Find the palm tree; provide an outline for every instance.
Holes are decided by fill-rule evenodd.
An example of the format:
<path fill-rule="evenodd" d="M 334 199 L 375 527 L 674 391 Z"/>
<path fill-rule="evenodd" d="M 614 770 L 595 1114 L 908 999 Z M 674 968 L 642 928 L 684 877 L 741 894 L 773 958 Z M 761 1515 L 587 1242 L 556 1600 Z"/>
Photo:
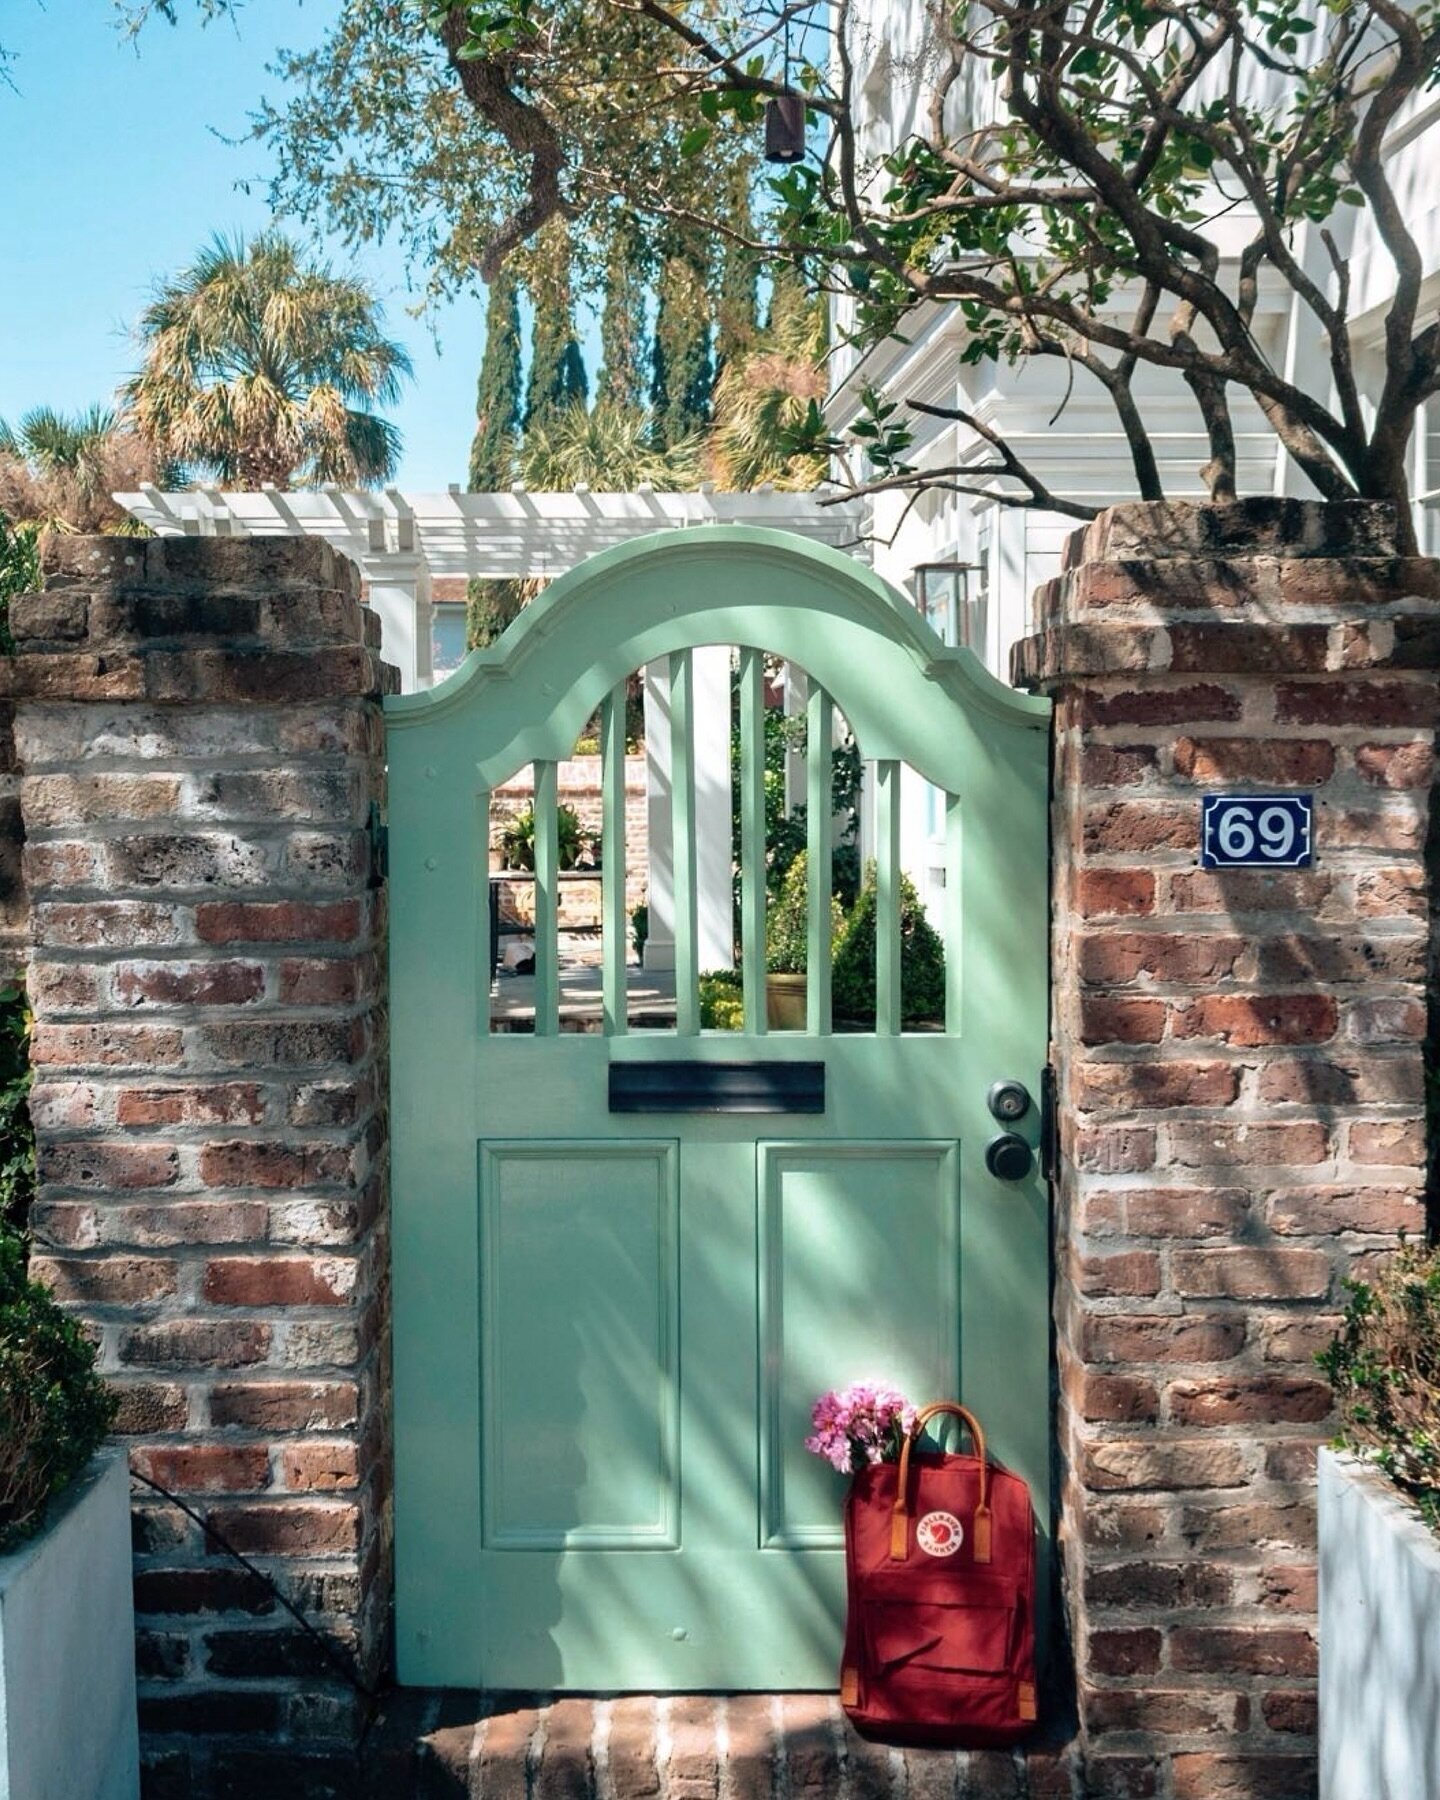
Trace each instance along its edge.
<path fill-rule="evenodd" d="M 813 404 L 825 400 L 826 380 L 822 362 L 825 349 L 825 321 L 822 303 L 810 299 L 793 276 L 776 276 L 769 320 L 755 347 L 728 360 L 716 386 L 713 429 L 708 447 L 716 478 L 725 489 L 750 491 L 767 481 L 782 489 L 807 491 L 816 486 L 826 473 L 824 456 L 795 453 L 787 436 L 806 421 Z"/>
<path fill-rule="evenodd" d="M 579 401 L 535 419 L 527 430 L 519 458 L 520 478 L 535 491 L 570 491 L 582 484 L 609 491 L 626 491 L 647 483 L 663 492 L 695 488 L 700 478 L 701 441 L 697 433 L 688 435 L 662 449 L 654 444 L 652 419 L 645 409 L 602 398 L 590 411 Z"/>
<path fill-rule="evenodd" d="M 46 406 L 28 411 L 14 428 L 0 419 L 0 513 L 15 523 L 68 532 L 135 530 L 133 522 L 110 498 L 115 489 L 130 489 L 160 473 L 152 449 L 132 430 L 125 428 L 110 409 L 97 405 L 71 417 Z"/>
<path fill-rule="evenodd" d="M 138 325 L 145 363 L 121 391 L 130 416 L 164 453 L 240 486 L 321 482 L 376 483 L 394 476 L 401 441 L 395 427 L 369 408 L 394 402 L 411 367 L 403 347 L 381 334 L 382 310 L 366 283 L 305 261 L 297 245 L 275 230 L 247 242 L 218 237 L 200 253 L 192 267 L 160 286 Z"/>
<path fill-rule="evenodd" d="M 645 408 L 602 397 L 591 410 L 580 400 L 536 414 L 527 428 L 519 456 L 519 478 L 536 492 L 572 491 L 582 485 L 609 491 L 627 491 L 646 483 L 664 492 L 694 488 L 699 482 L 702 442 L 695 434 L 663 450 L 655 447 L 651 416 Z M 548 585 L 546 578 L 529 577 L 517 579 L 473 578 L 467 589 L 467 650 L 493 642 L 517 615 Z"/>

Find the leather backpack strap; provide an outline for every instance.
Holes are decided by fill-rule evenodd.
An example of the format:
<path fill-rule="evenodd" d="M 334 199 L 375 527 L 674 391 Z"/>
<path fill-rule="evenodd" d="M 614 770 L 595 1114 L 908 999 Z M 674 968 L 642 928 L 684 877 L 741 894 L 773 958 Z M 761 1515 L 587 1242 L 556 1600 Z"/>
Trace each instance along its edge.
<path fill-rule="evenodd" d="M 912 1448 L 931 1418 L 946 1414 L 958 1417 L 969 1430 L 979 1464 L 979 1499 L 973 1520 L 973 1555 L 976 1563 L 988 1563 L 992 1560 L 990 1511 L 988 1502 L 989 1480 L 984 1434 L 977 1418 L 963 1405 L 953 1402 L 936 1402 L 923 1408 L 902 1443 L 891 1529 L 891 1559 L 904 1561 L 908 1552 L 910 1521 L 910 1465 Z"/>

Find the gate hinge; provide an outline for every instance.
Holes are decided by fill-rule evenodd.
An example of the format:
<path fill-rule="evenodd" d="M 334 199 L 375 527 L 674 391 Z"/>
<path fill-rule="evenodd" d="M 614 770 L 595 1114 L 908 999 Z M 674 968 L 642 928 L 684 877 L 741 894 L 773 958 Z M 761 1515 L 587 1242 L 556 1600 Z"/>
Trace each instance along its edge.
<path fill-rule="evenodd" d="M 379 803 L 372 802 L 369 809 L 367 831 L 370 853 L 370 885 L 378 887 L 389 877 L 388 825 L 383 820 Z"/>
<path fill-rule="evenodd" d="M 1056 1071 L 1053 1065 L 1047 1064 L 1041 1074 L 1040 1132 L 1040 1171 L 1043 1179 L 1050 1181 L 1056 1179 L 1059 1162 L 1059 1132 Z"/>

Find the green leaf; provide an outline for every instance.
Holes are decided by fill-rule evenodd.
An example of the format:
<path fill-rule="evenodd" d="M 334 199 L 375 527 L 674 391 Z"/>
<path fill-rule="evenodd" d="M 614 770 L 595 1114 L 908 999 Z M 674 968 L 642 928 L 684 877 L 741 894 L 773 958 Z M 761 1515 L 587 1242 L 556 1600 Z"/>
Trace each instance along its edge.
<path fill-rule="evenodd" d="M 710 141 L 713 135 L 712 128 L 707 125 L 699 125 L 684 133 L 680 140 L 679 147 L 680 156 L 688 158 L 697 155 Z"/>

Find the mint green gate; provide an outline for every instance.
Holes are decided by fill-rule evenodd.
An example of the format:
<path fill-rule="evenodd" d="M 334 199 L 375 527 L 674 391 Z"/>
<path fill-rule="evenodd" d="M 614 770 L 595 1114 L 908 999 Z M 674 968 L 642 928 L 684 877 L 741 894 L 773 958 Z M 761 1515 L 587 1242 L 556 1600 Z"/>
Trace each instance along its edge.
<path fill-rule="evenodd" d="M 1048 1513 L 1048 1208 L 1039 1174 L 1005 1182 L 986 1173 L 990 1084 L 1013 1076 L 1038 1096 L 1047 1043 L 1047 706 L 998 685 L 966 651 L 947 650 L 904 599 L 852 558 L 776 531 L 708 527 L 655 535 L 598 555 L 557 581 L 506 636 L 433 692 L 388 701 L 391 842 L 394 1366 L 399 1675 L 403 1683 L 546 1689 L 663 1690 L 832 1687 L 836 1680 L 843 1595 L 838 1476 L 802 1449 L 811 1403 L 824 1388 L 870 1375 L 892 1378 L 918 1400 L 963 1395 Z M 744 1033 L 700 1030 L 696 914 L 692 650 L 738 645 Z M 631 671 L 669 659 L 676 986 L 674 1029 L 625 1027 L 624 690 Z M 763 652 L 808 676 L 809 975 L 805 1032 L 764 1030 Z M 828 754 L 832 704 L 849 720 L 872 783 L 878 900 L 876 1029 L 830 1032 Z M 558 1007 L 556 769 L 598 707 L 604 760 L 603 1031 L 561 1032 Z M 533 763 L 536 816 L 535 1034 L 491 1030 L 487 890 L 489 792 Z M 901 764 L 940 790 L 945 837 L 946 1028 L 901 1031 L 898 884 Z M 702 1065 L 743 1065 L 727 1079 L 791 1111 L 716 1111 Z M 1034 1107 L 1018 1129 L 1038 1139 Z"/>

